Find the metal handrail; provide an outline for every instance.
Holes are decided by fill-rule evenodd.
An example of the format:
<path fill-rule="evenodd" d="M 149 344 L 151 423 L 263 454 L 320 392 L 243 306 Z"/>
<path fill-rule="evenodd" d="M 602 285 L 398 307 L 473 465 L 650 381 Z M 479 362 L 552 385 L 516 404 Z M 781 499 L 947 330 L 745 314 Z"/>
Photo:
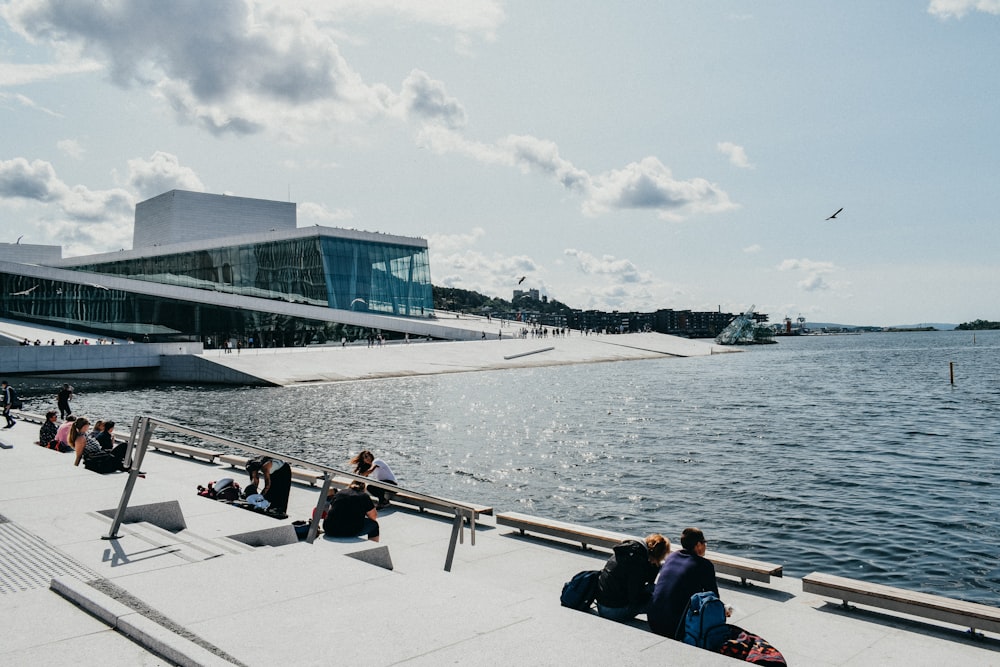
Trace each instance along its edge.
<path fill-rule="evenodd" d="M 135 416 L 130 434 L 125 461 L 131 463 L 127 480 L 111 527 L 104 539 L 119 539 L 117 533 L 122 523 L 137 478 L 152 436 L 153 430 L 157 427 L 232 447 L 258 455 L 269 456 L 282 461 L 289 465 L 294 464 L 324 472 L 324 481 L 306 540 L 310 545 L 315 540 L 331 483 L 334 475 L 342 476 L 363 482 L 367 485 L 395 492 L 401 491 L 417 500 L 434 503 L 451 509 L 454 513 L 453 525 L 444 570 L 450 572 L 457 542 L 464 542 L 464 523 L 469 522 L 471 543 L 475 546 L 476 512 L 474 508 L 456 501 L 445 499 L 376 480 L 304 459 L 284 454 L 157 418 L 145 416 Z"/>

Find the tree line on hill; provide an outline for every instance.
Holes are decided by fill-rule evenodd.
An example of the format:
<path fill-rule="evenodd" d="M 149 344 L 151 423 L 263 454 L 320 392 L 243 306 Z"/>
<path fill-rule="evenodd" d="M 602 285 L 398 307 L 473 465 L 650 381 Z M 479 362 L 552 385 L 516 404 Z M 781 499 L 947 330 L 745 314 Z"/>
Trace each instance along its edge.
<path fill-rule="evenodd" d="M 1000 329 L 1000 322 L 994 321 L 989 321 L 981 319 L 978 319 L 971 322 L 962 323 L 957 326 L 955 330 L 995 330 Z"/>
<path fill-rule="evenodd" d="M 534 299 L 526 294 L 517 298 L 517 303 L 497 297 L 490 297 L 474 291 L 455 288 L 432 286 L 435 307 L 443 310 L 480 315 L 487 313 L 505 313 L 524 308 L 529 308 L 533 312 L 550 315 L 562 315 L 567 316 L 574 310 L 568 306 L 554 299 Z"/>

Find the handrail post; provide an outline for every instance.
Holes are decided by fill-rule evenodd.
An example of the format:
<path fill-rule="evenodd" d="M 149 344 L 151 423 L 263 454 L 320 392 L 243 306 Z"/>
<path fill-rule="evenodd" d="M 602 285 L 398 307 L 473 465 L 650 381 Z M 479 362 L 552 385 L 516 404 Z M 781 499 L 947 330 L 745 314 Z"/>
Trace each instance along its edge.
<path fill-rule="evenodd" d="M 454 557 L 457 542 L 461 535 L 465 518 L 461 509 L 457 507 L 455 509 L 455 517 L 453 521 L 444 570 L 450 573 Z"/>
<path fill-rule="evenodd" d="M 322 519 L 323 510 L 326 504 L 332 480 L 332 472 L 327 472 L 324 477 L 324 482 L 322 486 L 317 504 L 314 510 L 306 540 L 307 543 L 312 544 L 318 535 L 319 523 Z"/>
<path fill-rule="evenodd" d="M 136 415 L 133 420 L 133 421 L 128 440 L 127 448 L 123 462 L 126 467 L 130 467 L 134 458 L 135 446 L 137 436 L 141 418 L 141 416 Z"/>
<path fill-rule="evenodd" d="M 137 478 L 139 474 L 139 468 L 143 459 L 145 451 L 151 436 L 152 426 L 147 417 L 141 417 L 138 428 L 133 428 L 130 440 L 133 444 L 136 432 L 141 431 L 139 446 L 139 452 L 132 464 L 126 484 L 124 489 L 111 527 L 108 534 L 102 538 L 109 540 L 119 538 L 118 531 L 121 525 Z"/>

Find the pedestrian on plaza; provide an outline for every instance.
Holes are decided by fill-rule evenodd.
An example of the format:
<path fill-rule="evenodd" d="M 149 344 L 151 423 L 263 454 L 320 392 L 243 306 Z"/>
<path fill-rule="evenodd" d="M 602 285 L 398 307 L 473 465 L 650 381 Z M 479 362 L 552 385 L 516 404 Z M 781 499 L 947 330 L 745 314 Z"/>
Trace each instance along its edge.
<path fill-rule="evenodd" d="M 70 401 L 72 400 L 74 391 L 72 386 L 68 384 L 63 384 L 61 389 L 57 394 L 57 404 L 59 411 L 59 415 L 61 419 L 65 419 L 65 417 L 71 414 Z"/>
<path fill-rule="evenodd" d="M 2 413 L 6 420 L 5 430 L 11 428 L 17 423 L 10 414 L 12 409 L 20 409 L 21 404 L 13 387 L 6 381 L 1 381 L 0 388 L 2 388 Z"/>

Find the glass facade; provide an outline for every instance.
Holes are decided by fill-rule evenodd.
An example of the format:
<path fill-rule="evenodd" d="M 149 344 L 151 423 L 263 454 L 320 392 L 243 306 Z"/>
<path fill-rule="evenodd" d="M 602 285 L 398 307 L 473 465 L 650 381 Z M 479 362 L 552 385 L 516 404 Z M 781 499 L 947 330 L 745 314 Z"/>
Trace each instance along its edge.
<path fill-rule="evenodd" d="M 243 344 L 258 347 L 286 347 L 361 337 L 362 331 L 356 327 L 268 313 L 137 294 L 95 285 L 84 285 L 0 272 L 0 289 L 5 296 L 0 302 L 0 317 L 91 333 L 95 335 L 158 342 L 173 340 L 199 340 L 214 348 L 224 340 L 240 340 Z"/>
<path fill-rule="evenodd" d="M 133 279 L 348 310 L 360 310 L 393 315 L 420 316 L 433 308 L 428 252 L 425 247 L 393 243 L 380 243 L 344 238 L 317 235 L 308 237 L 229 246 L 203 250 L 81 265 L 74 267 L 80 270 L 116 275 Z"/>
<path fill-rule="evenodd" d="M 172 285 L 310 305 L 401 316 L 421 317 L 434 311 L 427 246 L 397 242 L 378 242 L 318 233 L 312 235 L 192 251 L 80 264 L 65 268 Z M 0 316 L 113 337 L 156 340 L 200 340 L 214 346 L 222 340 L 237 339 L 255 346 L 289 346 L 364 336 L 363 330 L 347 325 L 177 299 L 147 296 L 94 284 L 81 284 L 0 272 Z"/>

